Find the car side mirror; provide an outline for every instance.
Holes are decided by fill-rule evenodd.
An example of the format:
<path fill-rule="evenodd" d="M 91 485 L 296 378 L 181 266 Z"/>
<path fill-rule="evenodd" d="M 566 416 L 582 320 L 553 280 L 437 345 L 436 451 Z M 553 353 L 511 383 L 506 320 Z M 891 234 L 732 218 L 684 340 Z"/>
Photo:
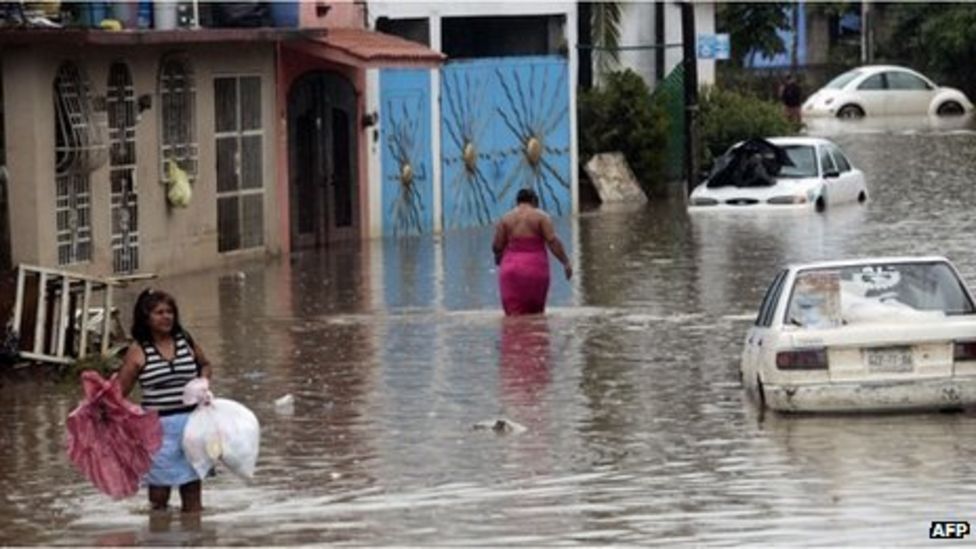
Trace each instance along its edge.
<path fill-rule="evenodd" d="M 840 176 L 840 172 L 835 170 L 831 170 L 829 171 L 825 171 L 824 174 L 824 178 L 830 179 L 834 178 L 838 178 Z"/>

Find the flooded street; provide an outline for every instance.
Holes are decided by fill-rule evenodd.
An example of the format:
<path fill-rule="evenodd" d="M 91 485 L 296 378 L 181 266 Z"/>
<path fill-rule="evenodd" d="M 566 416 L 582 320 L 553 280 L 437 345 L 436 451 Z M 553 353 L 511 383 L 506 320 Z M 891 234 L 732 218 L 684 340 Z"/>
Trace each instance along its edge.
<path fill-rule="evenodd" d="M 929 520 L 976 520 L 976 413 L 829 417 L 760 415 L 744 396 L 738 378 L 738 356 L 763 292 L 778 268 L 789 262 L 868 255 L 940 254 L 953 260 L 971 286 L 976 286 L 976 191 L 976 134 L 967 131 L 893 132 L 834 136 L 868 180 L 869 202 L 820 213 L 688 215 L 679 204 L 657 203 L 637 211 L 591 211 L 557 225 L 577 267 L 573 281 L 565 282 L 554 267 L 549 312 L 544 318 L 502 319 L 488 230 L 452 232 L 437 238 L 372 243 L 153 282 L 176 293 L 185 324 L 215 362 L 214 393 L 250 406 L 262 423 L 261 455 L 254 481 L 245 484 L 224 470 L 204 487 L 205 514 L 195 520 L 174 513 L 150 516 L 144 494 L 117 503 L 100 494 L 71 467 L 65 454 L 64 421 L 81 391 L 40 384 L 5 384 L 0 390 L 0 536 L 12 544 L 270 544 L 325 543 L 368 545 L 734 544 L 919 545 L 928 541 Z M 504 417 L 527 428 L 523 433 L 497 434 L 474 424 Z M 274 399 L 294 394 L 294 414 L 276 413 Z M 132 290 L 121 305 L 128 321 Z"/>

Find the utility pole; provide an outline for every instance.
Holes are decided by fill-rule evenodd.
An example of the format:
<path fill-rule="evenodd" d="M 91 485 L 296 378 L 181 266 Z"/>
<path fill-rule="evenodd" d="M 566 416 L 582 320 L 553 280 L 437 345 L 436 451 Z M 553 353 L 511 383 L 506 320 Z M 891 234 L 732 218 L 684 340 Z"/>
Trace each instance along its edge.
<path fill-rule="evenodd" d="M 592 6 L 592 2 L 578 2 L 577 25 L 579 50 L 578 61 L 578 86 L 585 90 L 590 90 L 593 86 L 593 73 Z"/>
<path fill-rule="evenodd" d="M 862 64 L 868 64 L 873 62 L 873 38 L 870 2 L 866 1 L 861 1 L 861 60 Z"/>
<path fill-rule="evenodd" d="M 681 2 L 682 36 L 684 64 L 685 134 L 685 159 L 686 191 L 689 196 L 697 183 L 699 175 L 698 134 L 698 90 L 696 32 L 695 27 L 694 4 L 689 0 Z"/>

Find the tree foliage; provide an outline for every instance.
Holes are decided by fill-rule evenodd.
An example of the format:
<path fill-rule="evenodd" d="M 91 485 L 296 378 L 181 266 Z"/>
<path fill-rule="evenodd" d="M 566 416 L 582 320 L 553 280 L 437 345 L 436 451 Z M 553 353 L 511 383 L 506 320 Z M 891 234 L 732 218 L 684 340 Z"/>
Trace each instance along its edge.
<path fill-rule="evenodd" d="M 908 64 L 932 77 L 940 84 L 962 88 L 971 97 L 976 91 L 976 64 L 972 63 L 976 56 L 976 3 L 929 3 L 923 4 L 905 3 L 888 5 L 886 15 L 891 23 L 890 31 L 877 45 L 877 57 Z"/>
<path fill-rule="evenodd" d="M 701 96 L 700 132 L 702 145 L 702 166 L 707 167 L 730 147 L 737 142 L 756 137 L 764 138 L 794 134 L 799 130 L 786 119 L 781 105 L 774 102 L 760 99 L 751 94 L 709 87 Z"/>
<path fill-rule="evenodd" d="M 594 154 L 617 151 L 622 152 L 645 191 L 653 195 L 662 191 L 665 178 L 668 120 L 663 107 L 655 101 L 643 79 L 631 70 L 606 73 L 600 87 L 581 93 L 578 100 L 580 161 L 586 163 Z"/>
<path fill-rule="evenodd" d="M 770 57 L 785 52 L 786 48 L 781 36 L 776 32 L 780 29 L 789 29 L 791 25 L 788 9 L 789 3 L 780 2 L 758 3 L 748 3 L 730 2 L 719 4 L 717 11 L 718 29 L 730 34 L 731 50 L 731 57 L 739 66 L 743 65 L 747 56 L 754 52 Z"/>

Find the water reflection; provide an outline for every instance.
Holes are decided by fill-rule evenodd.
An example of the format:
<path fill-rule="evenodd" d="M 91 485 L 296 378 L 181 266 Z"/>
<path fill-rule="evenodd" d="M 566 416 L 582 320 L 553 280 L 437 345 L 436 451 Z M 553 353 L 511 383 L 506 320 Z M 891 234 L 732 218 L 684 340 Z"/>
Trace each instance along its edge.
<path fill-rule="evenodd" d="M 216 527 L 206 525 L 201 515 L 195 514 L 174 513 L 167 511 L 157 511 L 149 513 L 147 528 L 139 530 L 124 530 L 97 535 L 91 544 L 100 547 L 116 547 L 140 545 L 157 546 L 204 546 L 217 545 L 219 541 Z"/>
<path fill-rule="evenodd" d="M 819 135 L 838 135 L 864 133 L 902 133 L 906 134 L 919 132 L 936 133 L 973 132 L 976 128 L 975 113 L 971 112 L 964 115 L 956 116 L 909 116 L 903 115 L 868 117 L 853 120 L 826 117 L 805 119 L 804 124 L 809 133 Z"/>
<path fill-rule="evenodd" d="M 548 320 L 543 315 L 535 316 L 502 318 L 499 367 L 504 402 L 509 406 L 523 409 L 530 408 L 538 402 L 550 379 L 550 366 L 552 361 Z"/>

